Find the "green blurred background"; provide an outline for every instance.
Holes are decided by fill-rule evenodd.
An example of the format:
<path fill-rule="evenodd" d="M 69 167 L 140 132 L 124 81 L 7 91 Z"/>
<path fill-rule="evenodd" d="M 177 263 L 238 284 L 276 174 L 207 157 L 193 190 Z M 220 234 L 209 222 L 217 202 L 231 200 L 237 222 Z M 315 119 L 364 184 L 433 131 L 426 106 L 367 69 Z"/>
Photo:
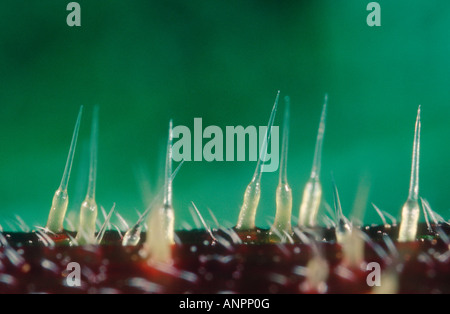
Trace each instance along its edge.
<path fill-rule="evenodd" d="M 164 146 L 169 118 L 175 123 L 193 127 L 193 117 L 202 117 L 204 125 L 266 125 L 277 89 L 292 99 L 291 139 L 288 174 L 294 193 L 294 216 L 298 215 L 301 192 L 310 172 L 319 117 L 324 94 L 329 92 L 329 113 L 324 148 L 322 178 L 326 200 L 332 204 L 331 171 L 339 187 L 345 213 L 350 213 L 362 176 L 369 179 L 371 187 L 369 200 L 397 217 L 407 196 L 415 116 L 418 104 L 422 104 L 422 122 L 421 195 L 428 199 L 433 208 L 448 219 L 450 175 L 448 164 L 450 129 L 450 4 L 448 0 L 379 1 L 382 9 L 382 27 L 369 28 L 366 23 L 368 0 L 321 1 L 142 1 L 80 1 L 82 27 L 69 28 L 66 23 L 68 1 L 27 1 L 7 0 L 0 5 L 0 221 L 5 229 L 12 228 L 5 222 L 19 215 L 30 225 L 45 224 L 53 193 L 59 185 L 79 105 L 85 106 L 78 149 L 69 187 L 71 217 L 75 216 L 86 191 L 88 144 L 92 106 L 99 104 L 101 113 L 97 201 L 108 209 L 116 202 L 118 211 L 129 221 L 134 221 L 160 183 Z M 253 174 L 255 162 L 191 162 L 184 165 L 174 184 L 175 207 L 178 227 L 184 222 L 194 225 L 188 209 L 192 200 L 206 216 L 210 208 L 221 222 L 236 222 L 245 188 Z M 276 173 L 264 174 L 262 201 L 256 222 L 263 227 L 274 215 Z M 366 223 L 380 223 L 372 207 L 367 206 Z M 151 184 L 142 184 L 147 176 Z"/>

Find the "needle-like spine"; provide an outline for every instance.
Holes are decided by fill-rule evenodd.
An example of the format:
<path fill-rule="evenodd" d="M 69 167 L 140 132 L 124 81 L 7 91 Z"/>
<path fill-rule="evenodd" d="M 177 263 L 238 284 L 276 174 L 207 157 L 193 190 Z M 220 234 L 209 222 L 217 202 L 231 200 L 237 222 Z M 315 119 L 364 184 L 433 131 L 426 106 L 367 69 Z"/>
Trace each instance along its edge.
<path fill-rule="evenodd" d="M 164 195 L 162 205 L 155 207 L 150 213 L 148 219 L 148 227 L 147 238 L 144 247 L 144 252 L 150 263 L 161 263 L 170 264 L 172 260 L 172 253 L 171 249 L 173 244 L 175 244 L 175 232 L 174 227 L 175 219 L 172 198 L 173 197 L 172 190 L 172 163 L 173 125 L 173 121 L 170 119 L 169 128 L 169 133 L 167 147 L 165 172 Z"/>
<path fill-rule="evenodd" d="M 315 227 L 317 224 L 317 217 L 322 197 L 322 186 L 320 180 L 321 163 L 323 143 L 325 131 L 328 99 L 328 95 L 325 95 L 325 98 L 320 120 L 315 149 L 313 164 L 310 177 L 304 189 L 303 194 L 302 202 L 300 206 L 299 221 L 299 227 Z"/>
<path fill-rule="evenodd" d="M 241 208 L 236 229 L 241 230 L 251 230 L 255 228 L 255 224 L 256 214 L 261 194 L 261 180 L 263 167 L 267 152 L 267 147 L 270 140 L 279 100 L 280 91 L 278 91 L 268 124 L 266 132 L 259 156 L 255 171 L 251 181 L 247 187 L 244 196 L 243 204 Z"/>
<path fill-rule="evenodd" d="M 98 207 L 95 199 L 96 187 L 97 167 L 98 135 L 99 113 L 99 108 L 97 105 L 94 109 L 93 116 L 91 134 L 91 144 L 90 151 L 91 149 L 90 161 L 89 180 L 87 193 L 85 199 L 82 204 L 80 210 L 80 216 L 79 229 L 76 238 L 79 245 L 96 244 L 96 238 L 95 234 L 96 230 L 96 222 L 98 214 Z"/>
<path fill-rule="evenodd" d="M 420 143 L 421 121 L 421 106 L 419 106 L 415 126 L 415 130 L 412 161 L 410 184 L 408 198 L 402 208 L 402 220 L 400 225 L 399 242 L 411 242 L 416 240 L 419 219 L 420 215 L 419 196 L 419 174 L 420 152 Z"/>
<path fill-rule="evenodd" d="M 334 203 L 336 214 L 336 239 L 339 244 L 343 244 L 352 233 L 352 226 L 351 222 L 347 219 L 343 213 L 338 190 L 337 186 L 333 177 L 332 178 L 333 189 L 334 199 Z"/>
<path fill-rule="evenodd" d="M 288 147 L 289 143 L 290 113 L 290 98 L 285 96 L 285 103 L 286 105 L 284 115 L 283 137 L 281 159 L 279 173 L 279 183 L 276 192 L 276 216 L 271 232 L 271 239 L 278 242 L 279 240 L 286 241 L 286 235 L 292 234 L 291 218 L 292 212 L 292 190 L 288 183 L 287 174 Z M 282 239 L 277 235 L 283 235 Z"/>
<path fill-rule="evenodd" d="M 74 130 L 68 155 L 64 171 L 61 182 L 59 187 L 56 191 L 53 198 L 51 207 L 46 227 L 47 230 L 54 233 L 60 233 L 63 231 L 63 227 L 65 216 L 67 211 L 68 203 L 69 199 L 67 190 L 71 171 L 74 158 L 78 136 L 81 120 L 83 109 L 81 105 L 78 116 Z"/>

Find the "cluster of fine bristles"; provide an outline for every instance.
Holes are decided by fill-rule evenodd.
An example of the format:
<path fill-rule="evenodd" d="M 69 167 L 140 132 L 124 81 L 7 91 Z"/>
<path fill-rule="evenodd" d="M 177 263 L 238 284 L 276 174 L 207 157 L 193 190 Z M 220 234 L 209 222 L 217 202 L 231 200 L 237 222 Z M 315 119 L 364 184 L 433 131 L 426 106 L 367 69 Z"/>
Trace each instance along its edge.
<path fill-rule="evenodd" d="M 214 215 L 210 210 L 211 216 L 217 225 L 217 229 L 211 228 L 205 220 L 196 206 L 192 202 L 195 219 L 205 228 L 209 244 L 229 248 L 235 244 L 272 244 L 277 245 L 303 243 L 309 246 L 312 251 L 310 260 L 301 271 L 305 278 L 306 291 L 323 291 L 330 271 L 330 266 L 321 244 L 331 240 L 341 246 L 343 263 L 349 267 L 360 267 L 364 260 L 365 244 L 370 245 L 382 257 L 390 256 L 392 261 L 384 274 L 387 283 L 380 292 L 396 292 L 398 288 L 398 273 L 396 269 L 400 260 L 394 243 L 414 243 L 418 238 L 418 230 L 421 207 L 430 233 L 444 241 L 450 251 L 450 242 L 447 234 L 442 227 L 449 224 L 432 209 L 427 201 L 419 197 L 419 161 L 420 153 L 421 107 L 418 108 L 414 134 L 411 177 L 408 197 L 401 211 L 401 223 L 397 229 L 396 219 L 373 205 L 383 222 L 382 240 L 387 246 L 389 253 L 381 248 L 359 223 L 363 210 L 355 211 L 350 219 L 345 216 L 342 209 L 336 184 L 332 178 L 334 197 L 334 211 L 322 202 L 321 159 L 325 130 L 328 98 L 326 94 L 320 119 L 311 174 L 303 191 L 301 204 L 298 213 L 298 221 L 292 223 L 293 192 L 288 182 L 287 168 L 289 137 L 290 99 L 285 96 L 281 154 L 279 172 L 279 182 L 276 191 L 276 214 L 272 226 L 267 230 L 256 228 L 255 221 L 261 195 L 261 180 L 268 147 L 279 104 L 280 92 L 278 92 L 270 115 L 267 129 L 253 176 L 245 191 L 241 208 L 235 228 L 221 228 Z M 41 242 L 52 246 L 64 235 L 67 239 L 62 245 L 79 246 L 102 244 L 114 210 L 114 206 L 108 214 L 103 210 L 105 220 L 101 228 L 97 231 L 98 215 L 99 210 L 95 198 L 97 165 L 98 123 L 99 110 L 95 106 L 91 130 L 91 145 L 89 181 L 86 197 L 80 206 L 78 229 L 75 233 L 64 229 L 69 199 L 68 194 L 69 179 L 76 148 L 83 108 L 81 106 L 76 123 L 66 164 L 60 185 L 54 195 L 46 227 L 35 231 Z M 182 241 L 175 230 L 175 212 L 173 206 L 173 194 L 172 183 L 184 162 L 181 162 L 174 171 L 172 165 L 173 122 L 169 121 L 169 125 L 163 186 L 136 222 L 122 236 L 119 229 L 121 245 L 125 247 L 140 247 L 139 257 L 150 265 L 174 265 L 173 248 Z M 0 232 L 0 246 L 10 248 L 7 240 Z M 363 187 L 360 196 L 365 204 L 368 188 Z M 325 235 L 325 230 L 332 230 L 333 236 Z M 395 234 L 387 232 L 384 230 L 396 230 Z M 388 223 L 386 217 L 391 217 L 392 224 Z M 320 212 L 321 208 L 327 209 L 325 213 Z M 324 223 L 328 228 L 319 227 Z"/>

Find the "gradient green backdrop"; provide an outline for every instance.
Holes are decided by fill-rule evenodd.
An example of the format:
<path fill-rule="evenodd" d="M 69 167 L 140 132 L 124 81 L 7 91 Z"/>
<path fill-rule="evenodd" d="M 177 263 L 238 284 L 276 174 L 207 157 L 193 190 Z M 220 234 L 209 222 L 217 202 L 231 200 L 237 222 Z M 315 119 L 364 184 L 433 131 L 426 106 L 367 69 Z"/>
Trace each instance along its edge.
<path fill-rule="evenodd" d="M 329 93 L 329 111 L 322 174 L 326 200 L 332 204 L 330 173 L 334 173 L 341 195 L 344 212 L 351 211 L 361 177 L 366 176 L 371 184 L 369 201 L 397 216 L 408 190 L 414 123 L 418 104 L 422 104 L 422 121 L 421 195 L 429 200 L 435 210 L 448 218 L 450 175 L 448 164 L 450 129 L 450 4 L 448 0 L 379 1 L 382 9 L 382 27 L 370 28 L 366 23 L 368 0 L 242 1 L 79 1 L 82 9 L 81 28 L 71 28 L 66 25 L 66 1 L 29 1 L 7 0 L 0 3 L 0 217 L 6 230 L 5 221 L 19 215 L 29 224 L 45 224 L 52 197 L 60 181 L 79 105 L 86 105 L 78 149 L 69 189 L 71 216 L 77 211 L 85 192 L 87 172 L 86 150 L 93 104 L 100 104 L 101 112 L 97 201 L 108 209 L 116 202 L 118 211 L 128 220 L 136 220 L 136 210 L 142 211 L 149 193 L 142 197 L 140 183 L 143 177 L 150 177 L 152 194 L 158 187 L 168 120 L 173 117 L 175 124 L 193 126 L 193 117 L 202 117 L 204 125 L 266 125 L 277 89 L 292 99 L 291 141 L 289 160 L 289 180 L 295 194 L 294 215 L 298 215 L 300 196 L 310 170 L 318 121 L 324 94 Z M 192 163 L 184 165 L 174 185 L 175 206 L 178 227 L 183 221 L 193 225 L 189 210 L 190 201 L 194 201 L 205 215 L 210 207 L 221 221 L 236 222 L 244 190 L 252 175 L 255 164 L 250 162 Z M 263 226 L 273 216 L 277 173 L 263 176 L 263 193 L 257 222 Z M 367 206 L 366 222 L 380 222 L 371 207 Z"/>

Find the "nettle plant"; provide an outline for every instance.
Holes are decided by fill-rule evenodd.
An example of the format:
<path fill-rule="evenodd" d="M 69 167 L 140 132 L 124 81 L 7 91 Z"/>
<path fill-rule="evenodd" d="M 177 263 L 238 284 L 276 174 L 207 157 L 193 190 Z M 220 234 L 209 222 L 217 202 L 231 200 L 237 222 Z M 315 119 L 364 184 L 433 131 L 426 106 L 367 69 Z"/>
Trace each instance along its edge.
<path fill-rule="evenodd" d="M 100 223 L 98 206 L 95 199 L 98 137 L 98 108 L 94 109 L 91 131 L 90 173 L 86 197 L 80 206 L 78 230 L 66 230 L 63 225 L 77 225 L 66 217 L 70 174 L 75 153 L 83 107 L 79 112 L 61 183 L 54 195 L 46 226 L 28 232 L 25 222 L 18 217 L 22 232 L 0 231 L 0 292 L 34 293 L 39 292 L 107 293 L 309 293 L 403 293 L 407 292 L 450 293 L 450 254 L 449 223 L 433 210 L 427 201 L 419 197 L 419 173 L 421 110 L 419 106 L 415 127 L 411 177 L 408 197 L 401 211 L 401 220 L 399 225 L 394 217 L 374 206 L 382 221 L 382 225 L 363 226 L 360 222 L 363 210 L 355 211 L 349 219 L 345 216 L 341 205 L 337 186 L 333 178 L 334 210 L 322 199 L 321 158 L 325 130 L 328 97 L 326 95 L 320 119 L 311 174 L 304 188 L 297 221 L 292 222 L 293 212 L 293 193 L 288 181 L 287 169 L 289 138 L 290 100 L 285 97 L 278 185 L 276 189 L 275 218 L 270 229 L 259 229 L 255 223 L 261 196 L 261 181 L 268 158 L 268 147 L 272 140 L 274 124 L 279 104 L 280 92 L 278 92 L 262 139 L 254 173 L 244 193 L 242 205 L 235 226 L 231 228 L 223 226 L 210 209 L 210 219 L 204 217 L 193 201 L 190 208 L 197 222 L 197 230 L 175 230 L 176 210 L 173 206 L 173 182 L 185 160 L 176 158 L 180 162 L 174 171 L 172 165 L 174 158 L 174 129 L 172 120 L 169 125 L 163 186 L 136 222 L 130 225 L 113 209 L 108 213 L 100 206 L 105 222 Z M 80 277 L 75 285 L 69 282 L 68 265 L 79 265 Z M 113 214 L 121 221 L 122 228 L 112 223 Z M 421 208 L 426 223 L 419 223 Z"/>

